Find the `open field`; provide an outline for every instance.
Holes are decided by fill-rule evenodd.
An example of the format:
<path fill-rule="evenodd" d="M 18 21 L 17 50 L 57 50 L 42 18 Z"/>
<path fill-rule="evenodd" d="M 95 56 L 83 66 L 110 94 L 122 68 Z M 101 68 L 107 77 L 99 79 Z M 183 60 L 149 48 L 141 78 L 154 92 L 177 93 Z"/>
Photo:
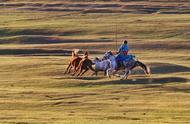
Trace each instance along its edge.
<path fill-rule="evenodd" d="M 152 0 L 148 1 L 138 0 L 98 0 L 94 2 L 93 0 L 67 0 L 67 2 L 60 0 L 54 0 L 53 2 L 49 0 L 0 0 L 0 95 L 0 123 L 17 124 L 113 124 L 189 124 L 190 122 L 190 18 L 190 5 L 189 0 Z M 91 72 L 89 72 L 82 77 L 74 77 L 63 74 L 69 60 L 70 51 L 75 48 L 90 51 L 90 58 L 97 56 L 101 57 L 104 52 L 108 50 L 115 50 L 126 37 L 129 41 L 130 53 L 134 54 L 142 61 L 150 66 L 153 74 L 149 77 L 145 76 L 141 70 L 135 69 L 129 79 L 122 81 L 116 77 L 109 79 L 101 74 L 96 77 L 91 77 Z M 117 37 L 118 43 L 115 42 Z"/>
<path fill-rule="evenodd" d="M 51 56 L 2 56 L 0 64 L 1 70 L 1 83 L 0 88 L 1 96 L 0 100 L 1 118 L 0 122 L 5 123 L 69 123 L 67 124 L 82 123 L 128 123 L 136 124 L 143 123 L 189 123 L 190 111 L 190 72 L 189 63 L 184 62 L 190 59 L 181 54 L 181 58 L 177 58 L 172 54 L 168 54 L 164 56 L 159 56 L 159 62 L 157 57 L 152 58 L 150 54 L 144 54 L 143 61 L 152 67 L 153 74 L 149 77 L 144 76 L 141 71 L 136 70 L 136 74 L 132 74 L 128 80 L 120 81 L 119 78 L 114 78 L 110 79 L 101 76 L 95 77 L 89 77 L 90 72 L 81 78 L 75 78 L 63 75 L 63 71 L 66 66 L 69 57 Z"/>

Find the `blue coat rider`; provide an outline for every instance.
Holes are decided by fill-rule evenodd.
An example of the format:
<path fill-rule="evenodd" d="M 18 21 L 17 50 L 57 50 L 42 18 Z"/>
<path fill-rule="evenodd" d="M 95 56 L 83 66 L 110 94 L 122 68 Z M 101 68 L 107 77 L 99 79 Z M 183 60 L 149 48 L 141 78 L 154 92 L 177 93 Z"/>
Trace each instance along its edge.
<path fill-rule="evenodd" d="M 128 47 L 128 43 L 126 39 L 124 42 L 120 47 L 118 51 L 119 51 L 119 54 L 126 56 L 128 55 L 129 48 Z"/>
<path fill-rule="evenodd" d="M 128 42 L 126 39 L 120 47 L 118 51 L 119 53 L 120 54 L 116 57 L 116 61 L 124 65 L 126 65 L 129 61 L 130 60 L 132 59 L 132 55 L 128 55 L 129 48 L 128 47 Z"/>

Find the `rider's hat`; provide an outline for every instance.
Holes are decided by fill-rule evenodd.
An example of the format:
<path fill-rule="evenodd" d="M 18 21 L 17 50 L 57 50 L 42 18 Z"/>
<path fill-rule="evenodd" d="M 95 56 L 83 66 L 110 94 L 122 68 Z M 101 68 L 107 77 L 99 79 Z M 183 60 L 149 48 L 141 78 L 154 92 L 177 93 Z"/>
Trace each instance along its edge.
<path fill-rule="evenodd" d="M 129 42 L 126 40 L 125 39 L 123 43 L 126 44 Z"/>

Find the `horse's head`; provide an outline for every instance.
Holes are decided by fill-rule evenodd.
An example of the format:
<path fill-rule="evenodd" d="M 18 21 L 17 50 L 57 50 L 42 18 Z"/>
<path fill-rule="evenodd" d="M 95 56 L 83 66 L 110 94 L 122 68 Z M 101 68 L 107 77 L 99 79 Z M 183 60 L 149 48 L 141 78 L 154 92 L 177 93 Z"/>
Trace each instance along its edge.
<path fill-rule="evenodd" d="M 96 56 L 93 60 L 93 63 L 96 63 L 102 61 L 97 57 Z"/>
<path fill-rule="evenodd" d="M 84 53 L 83 58 L 88 58 L 89 53 L 87 51 L 85 52 Z"/>
<path fill-rule="evenodd" d="M 77 49 L 74 49 L 72 52 L 72 57 L 78 57 L 78 52 L 81 50 Z"/>
<path fill-rule="evenodd" d="M 75 57 L 75 54 L 73 50 L 72 53 L 72 57 Z"/>
<path fill-rule="evenodd" d="M 103 58 L 108 59 L 112 56 L 113 56 L 113 53 L 110 51 L 109 51 L 105 53 Z"/>

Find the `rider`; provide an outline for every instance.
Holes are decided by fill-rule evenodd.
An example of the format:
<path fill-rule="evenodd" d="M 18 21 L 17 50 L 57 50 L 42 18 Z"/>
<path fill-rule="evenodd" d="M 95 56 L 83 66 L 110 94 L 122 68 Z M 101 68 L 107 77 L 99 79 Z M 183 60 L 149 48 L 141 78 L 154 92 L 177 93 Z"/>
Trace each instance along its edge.
<path fill-rule="evenodd" d="M 126 39 L 120 47 L 118 51 L 119 51 L 119 54 L 121 54 L 125 56 L 129 55 L 128 54 L 129 49 L 128 46 L 128 41 Z"/>
<path fill-rule="evenodd" d="M 131 55 L 128 55 L 129 48 L 128 47 L 128 41 L 126 40 L 125 39 L 122 45 L 121 45 L 118 51 L 119 55 L 117 58 L 119 58 L 119 61 L 122 63 L 120 64 L 127 65 L 129 61 L 130 59 L 131 61 Z"/>

